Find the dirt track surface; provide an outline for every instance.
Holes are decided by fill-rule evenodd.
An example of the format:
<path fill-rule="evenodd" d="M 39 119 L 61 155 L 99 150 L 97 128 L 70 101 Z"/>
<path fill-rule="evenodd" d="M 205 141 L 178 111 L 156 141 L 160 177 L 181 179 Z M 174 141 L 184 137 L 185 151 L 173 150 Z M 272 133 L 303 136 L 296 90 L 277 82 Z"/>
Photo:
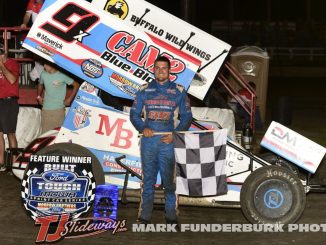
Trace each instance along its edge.
<path fill-rule="evenodd" d="M 132 232 L 131 227 L 135 221 L 137 213 L 137 204 L 133 203 L 125 205 L 119 204 L 118 215 L 119 220 L 126 219 L 127 223 L 128 231 L 114 234 L 109 231 L 98 235 L 85 238 L 71 239 L 60 240 L 59 244 L 152 244 L 199 244 L 291 244 L 323 244 L 326 238 L 326 228 L 324 232 L 307 232 L 303 233 L 295 232 L 266 233 L 260 232 L 244 232 L 240 233 L 230 232 L 182 232 L 174 233 L 152 232 L 146 233 Z M 20 181 L 8 172 L 0 172 L 0 206 L 1 210 L 0 219 L 0 224 L 1 244 L 34 244 L 40 226 L 34 226 L 34 222 L 26 213 L 21 201 L 20 194 Z M 208 208 L 190 207 L 180 207 L 180 223 L 185 224 L 241 224 L 248 223 L 242 215 L 241 210 L 237 209 Z M 316 224 L 320 224 L 325 223 L 326 218 L 325 203 L 326 194 L 316 193 L 312 193 L 307 196 L 307 204 L 303 215 L 297 223 Z M 153 223 L 164 223 L 162 206 L 156 204 L 153 216 Z"/>

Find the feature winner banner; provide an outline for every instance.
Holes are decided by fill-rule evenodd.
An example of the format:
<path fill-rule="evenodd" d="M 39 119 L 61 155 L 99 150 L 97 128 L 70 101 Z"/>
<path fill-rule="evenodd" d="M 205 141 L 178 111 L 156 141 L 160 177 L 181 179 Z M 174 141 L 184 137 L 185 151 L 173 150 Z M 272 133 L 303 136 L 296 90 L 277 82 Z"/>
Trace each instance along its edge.
<path fill-rule="evenodd" d="M 49 155 L 31 155 L 29 165 L 22 181 L 21 192 L 22 201 L 26 209 L 30 214 L 33 219 L 43 216 L 67 213 L 71 214 L 75 219 L 81 214 L 88 211 L 94 201 L 96 184 L 91 165 L 92 161 L 91 157 L 85 157 Z"/>
<path fill-rule="evenodd" d="M 230 45 L 207 33 L 174 16 L 155 6 L 143 0 L 92 0 L 92 5 L 99 9 L 103 10 L 118 17 L 130 26 L 135 27 L 167 43 L 180 50 L 180 49 L 189 55 L 195 57 L 200 60 L 201 65 L 198 71 L 201 76 L 200 81 L 197 79 L 193 81 L 188 91 L 188 93 L 202 100 L 213 82 L 231 47 Z M 172 0 L 170 4 L 174 4 Z"/>
<path fill-rule="evenodd" d="M 273 121 L 269 127 L 267 131 L 262 140 L 261 145 L 270 150 L 290 161 L 294 163 L 312 173 L 315 173 L 320 163 L 326 152 L 326 149 L 322 146 L 293 131 L 290 129 L 278 123 Z"/>
<path fill-rule="evenodd" d="M 95 8 L 88 2 L 81 0 L 46 0 L 23 45 L 26 48 L 46 59 L 59 65 L 70 72 L 113 95 L 129 99 L 133 99 L 140 86 L 153 80 L 153 65 L 156 58 L 160 55 L 168 57 L 171 62 L 171 73 L 170 80 L 182 85 L 187 89 L 200 65 L 200 60 L 193 55 L 187 54 L 179 50 L 164 40 L 157 37 L 152 33 L 141 31 L 122 22 L 115 17 Z"/>

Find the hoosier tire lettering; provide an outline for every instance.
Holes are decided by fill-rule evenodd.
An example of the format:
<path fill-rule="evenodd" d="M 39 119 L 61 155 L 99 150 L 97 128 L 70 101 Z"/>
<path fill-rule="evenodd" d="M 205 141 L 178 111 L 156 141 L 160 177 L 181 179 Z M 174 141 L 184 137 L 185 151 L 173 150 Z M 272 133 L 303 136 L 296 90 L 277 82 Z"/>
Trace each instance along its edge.
<path fill-rule="evenodd" d="M 297 181 L 287 173 L 283 171 L 279 171 L 275 170 L 274 171 L 270 170 L 266 170 L 267 178 L 271 178 L 275 176 L 283 177 L 289 180 L 293 185 L 297 184 Z"/>

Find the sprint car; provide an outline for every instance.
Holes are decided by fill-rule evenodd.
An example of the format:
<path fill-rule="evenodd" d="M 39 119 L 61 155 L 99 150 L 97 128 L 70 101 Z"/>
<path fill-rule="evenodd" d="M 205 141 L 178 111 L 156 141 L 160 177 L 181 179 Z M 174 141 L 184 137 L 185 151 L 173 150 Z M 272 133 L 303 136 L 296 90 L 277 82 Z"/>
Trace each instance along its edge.
<path fill-rule="evenodd" d="M 12 168 L 14 175 L 21 179 L 28 168 L 30 154 L 54 155 L 63 154 L 75 156 L 92 156 L 92 166 L 97 185 L 104 183 L 118 185 L 121 189 L 121 201 L 140 201 L 141 161 L 139 154 L 137 133 L 130 124 L 128 113 L 120 111 L 103 103 L 99 95 L 100 90 L 85 82 L 80 88 L 61 128 L 49 131 L 32 141 L 14 161 Z M 226 149 L 226 171 L 228 192 L 224 195 L 198 198 L 179 196 L 179 204 L 186 205 L 217 207 L 241 207 L 244 216 L 252 223 L 293 223 L 298 220 L 305 207 L 306 194 L 311 190 L 320 188 L 310 185 L 310 175 L 301 170 L 295 165 L 281 157 L 270 152 L 264 154 L 259 157 L 246 150 L 235 141 L 228 139 Z M 206 121 L 197 121 L 193 120 L 192 128 L 205 130 L 219 127 L 218 122 Z M 164 198 L 159 187 L 155 196 L 155 203 L 164 203 Z"/>
<path fill-rule="evenodd" d="M 121 201 L 139 199 L 140 194 L 141 164 L 138 143 L 138 133 L 129 122 L 129 114 L 113 107 L 103 102 L 100 88 L 122 98 L 132 99 L 140 85 L 151 80 L 150 70 L 157 54 L 163 54 L 172 59 L 174 71 L 173 76 L 187 88 L 191 86 L 188 92 L 201 100 L 205 95 L 230 49 L 229 45 L 166 13 L 143 1 L 126 3 L 131 8 L 126 14 L 131 13 L 129 26 L 124 22 L 119 21 L 101 10 L 108 1 L 93 1 L 101 5 L 98 10 L 85 1 L 75 0 L 71 2 L 48 0 L 39 14 L 22 46 L 69 71 L 80 78 L 93 84 L 83 83 L 60 129 L 49 131 L 31 142 L 14 161 L 12 168 L 14 175 L 22 180 L 29 167 L 30 154 L 51 155 L 91 156 L 94 175 L 97 184 L 105 183 L 117 185 L 122 188 Z M 226 171 L 228 191 L 225 195 L 201 198 L 179 197 L 179 204 L 218 207 L 240 207 L 248 221 L 255 223 L 293 223 L 299 218 L 305 207 L 306 193 L 314 188 L 309 182 L 309 174 L 301 174 L 297 167 L 277 154 L 269 153 L 259 157 L 247 151 L 241 145 L 228 138 L 226 150 Z M 145 13 L 147 19 L 164 31 L 155 37 L 153 31 L 140 28 L 145 22 Z M 205 129 L 218 128 L 217 122 L 195 121 L 191 127 Z M 203 78 L 196 83 L 190 82 L 198 71 Z M 156 201 L 161 203 L 165 200 L 158 189 Z M 142 18 L 140 25 L 136 18 Z M 184 33 L 190 34 L 186 40 Z M 58 26 L 64 27 L 64 32 Z M 175 36 L 169 33 L 179 34 Z"/>

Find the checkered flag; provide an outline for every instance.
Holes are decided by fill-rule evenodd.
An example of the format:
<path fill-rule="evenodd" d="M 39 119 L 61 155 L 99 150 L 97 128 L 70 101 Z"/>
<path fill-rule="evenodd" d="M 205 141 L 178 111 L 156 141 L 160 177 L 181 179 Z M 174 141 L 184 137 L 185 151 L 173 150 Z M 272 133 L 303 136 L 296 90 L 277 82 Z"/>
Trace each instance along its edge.
<path fill-rule="evenodd" d="M 201 197 L 219 195 L 227 193 L 227 187 L 225 171 L 226 145 L 227 133 L 227 128 L 213 132 L 193 133 L 189 132 L 185 133 L 178 133 L 174 134 L 176 166 L 176 193 L 181 195 Z"/>
<path fill-rule="evenodd" d="M 88 197 L 90 202 L 93 202 L 95 198 L 95 193 L 96 185 L 95 178 L 92 172 L 90 171 L 88 171 L 84 169 L 82 171 L 83 175 L 89 177 L 91 181 L 89 185 L 88 192 Z"/>

